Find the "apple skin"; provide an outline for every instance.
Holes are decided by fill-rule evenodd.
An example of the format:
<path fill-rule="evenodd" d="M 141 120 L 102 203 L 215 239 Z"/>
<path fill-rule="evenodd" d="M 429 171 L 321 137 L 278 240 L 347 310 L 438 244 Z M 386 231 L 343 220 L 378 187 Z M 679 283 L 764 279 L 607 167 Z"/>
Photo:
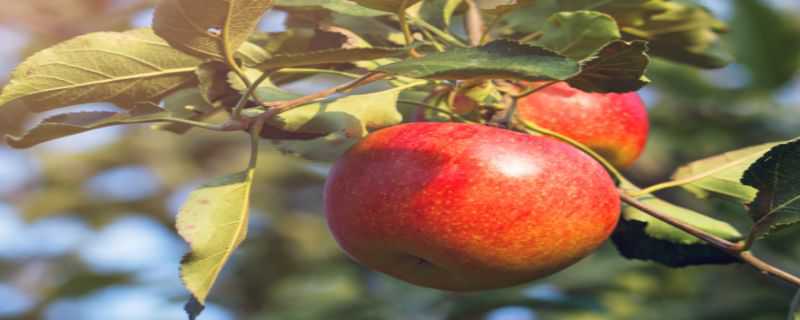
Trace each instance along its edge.
<path fill-rule="evenodd" d="M 499 128 L 467 124 L 426 122 L 404 124 L 376 131 L 354 146 L 336 162 L 326 183 L 324 195 L 325 210 L 330 230 L 342 249 L 355 260 L 373 269 L 417 285 L 451 291 L 470 291 L 509 287 L 546 276 L 569 266 L 592 252 L 607 239 L 615 227 L 620 213 L 620 201 L 612 179 L 597 162 L 573 147 L 552 138 L 531 136 Z"/>
<path fill-rule="evenodd" d="M 601 154 L 615 165 L 623 167 L 629 166 L 640 156 L 646 145 L 649 129 L 649 124 L 646 107 L 637 93 L 589 93 L 571 87 L 566 83 L 560 82 L 519 100 L 518 105 L 519 116 L 542 127 L 562 134 L 588 146 Z"/>

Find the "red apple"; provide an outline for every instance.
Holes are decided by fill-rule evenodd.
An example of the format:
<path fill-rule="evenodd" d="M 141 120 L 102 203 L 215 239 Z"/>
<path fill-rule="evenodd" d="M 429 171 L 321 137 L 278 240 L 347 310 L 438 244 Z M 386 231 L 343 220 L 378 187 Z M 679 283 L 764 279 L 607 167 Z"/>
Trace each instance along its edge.
<path fill-rule="evenodd" d="M 645 147 L 649 129 L 646 107 L 637 93 L 589 93 L 570 87 L 567 83 L 561 82 L 523 98 L 518 103 L 518 113 L 524 120 L 531 121 L 544 128 L 555 131 L 584 144 L 606 157 L 614 164 L 620 166 L 630 166 L 639 156 Z"/>
<path fill-rule="evenodd" d="M 540 278 L 565 268 L 591 253 L 607 239 L 617 223 L 620 210 L 620 201 L 611 178 L 598 163 L 573 147 L 551 138 L 532 136 L 497 128 L 478 125 L 428 122 L 399 125 L 374 132 L 343 155 L 334 166 L 325 186 L 325 209 L 330 229 L 341 247 L 354 259 L 373 269 L 421 286 L 456 291 L 466 291 L 508 287 Z"/>

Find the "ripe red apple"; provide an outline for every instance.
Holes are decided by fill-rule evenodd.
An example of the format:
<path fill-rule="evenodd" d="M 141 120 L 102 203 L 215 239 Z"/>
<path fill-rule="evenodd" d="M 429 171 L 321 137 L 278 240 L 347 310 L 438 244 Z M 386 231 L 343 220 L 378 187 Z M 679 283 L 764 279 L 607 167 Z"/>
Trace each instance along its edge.
<path fill-rule="evenodd" d="M 561 82 L 525 97 L 518 102 L 518 113 L 524 120 L 531 121 L 544 128 L 555 131 L 584 144 L 606 157 L 614 164 L 620 166 L 630 166 L 639 156 L 645 147 L 649 129 L 646 107 L 637 93 L 589 93 L 570 87 L 567 83 Z"/>
<path fill-rule="evenodd" d="M 540 278 L 565 268 L 592 252 L 607 239 L 617 223 L 620 210 L 620 201 L 611 178 L 598 163 L 573 147 L 551 138 L 532 136 L 497 128 L 478 125 L 428 122 L 399 125 L 374 132 L 343 155 L 334 166 L 325 186 L 325 209 L 330 229 L 341 247 L 354 259 L 373 269 L 421 286 L 456 291 L 466 291 L 508 287 Z"/>

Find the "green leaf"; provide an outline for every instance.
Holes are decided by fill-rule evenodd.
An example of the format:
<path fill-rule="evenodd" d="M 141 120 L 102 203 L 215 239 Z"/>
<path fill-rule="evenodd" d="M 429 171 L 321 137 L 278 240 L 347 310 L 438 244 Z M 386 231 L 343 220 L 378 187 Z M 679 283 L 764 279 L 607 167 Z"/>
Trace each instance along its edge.
<path fill-rule="evenodd" d="M 669 266 L 677 267 L 693 265 L 734 263 L 737 259 L 695 237 L 647 214 L 631 206 L 624 206 L 620 223 L 611 238 L 620 253 L 627 258 L 632 259 L 651 260 Z M 638 199 L 645 205 L 692 225 L 706 232 L 731 241 L 737 241 L 742 238 L 741 234 L 731 225 L 702 214 L 670 203 L 651 196 L 645 196 Z"/>
<path fill-rule="evenodd" d="M 19 137 L 7 135 L 5 140 L 9 146 L 16 148 L 28 148 L 42 143 L 96 129 L 115 125 L 141 123 L 156 122 L 161 120 L 169 115 L 165 110 L 157 107 L 144 105 L 138 107 L 131 111 L 124 113 L 101 111 L 66 113 L 47 118 L 21 136 Z"/>
<path fill-rule="evenodd" d="M 276 141 L 277 146 L 285 152 L 299 155 L 312 160 L 327 161 L 335 159 L 370 131 L 397 124 L 403 121 L 402 115 L 397 108 L 397 101 L 401 92 L 413 86 L 424 84 L 424 82 L 418 82 L 406 86 L 373 93 L 347 96 L 330 101 L 311 104 L 280 114 L 270 125 L 290 132 L 317 134 L 323 137 L 305 141 Z"/>
<path fill-rule="evenodd" d="M 614 18 L 606 14 L 594 11 L 577 11 L 573 12 L 558 12 L 547 19 L 547 23 L 542 31 L 543 36 L 533 44 L 546 47 L 572 59 L 579 60 L 587 58 L 610 42 L 622 38 Z"/>
<path fill-rule="evenodd" d="M 176 227 L 179 233 L 191 247 L 190 251 L 181 262 L 181 277 L 186 287 L 200 304 L 204 304 L 207 296 L 223 267 L 233 252 L 246 237 L 248 222 L 249 199 L 251 191 L 254 170 L 251 169 L 243 172 L 219 178 L 207 184 L 192 192 L 177 216 Z"/>
<path fill-rule="evenodd" d="M 202 57 L 207 57 L 219 60 L 224 60 L 226 46 L 232 52 L 236 52 L 256 28 L 262 16 L 272 6 L 272 0 L 161 0 L 155 10 L 153 22 L 153 28 L 158 35 L 165 39 L 173 46 L 185 52 Z M 223 33 L 228 33 L 227 43 L 223 43 Z"/>
<path fill-rule="evenodd" d="M 245 42 L 239 49 L 236 56 L 241 59 L 244 65 L 249 66 L 253 66 L 261 63 L 271 58 L 271 54 L 267 50 L 256 44 L 252 42 Z"/>
<path fill-rule="evenodd" d="M 130 109 L 135 103 L 145 101 L 156 102 L 165 96 L 196 81 L 194 71 L 200 60 L 174 49 L 148 29 L 139 29 L 125 32 L 100 32 L 80 36 L 39 52 L 24 61 L 12 74 L 10 83 L 5 87 L 0 96 L 0 106 L 19 100 L 37 113 L 66 106 L 94 102 L 111 102 Z"/>
<path fill-rule="evenodd" d="M 404 0 L 351 0 L 360 5 L 365 7 L 388 12 L 397 13 L 421 1 L 422 0 L 409 0 L 405 2 L 405 7 L 402 6 Z"/>
<path fill-rule="evenodd" d="M 177 92 L 165 98 L 163 103 L 164 107 L 169 113 L 171 117 L 198 121 L 207 118 L 209 114 L 213 113 L 217 108 L 210 104 L 204 97 L 200 89 L 196 88 L 189 88 Z M 178 123 L 169 123 L 167 124 L 156 125 L 156 129 L 168 131 L 179 134 L 187 133 L 192 127 L 191 125 Z"/>
<path fill-rule="evenodd" d="M 231 87 L 230 89 L 227 79 L 230 70 L 227 65 L 221 62 L 212 61 L 203 64 L 198 67 L 196 71 L 197 78 L 199 82 L 198 87 L 204 99 L 210 104 L 216 103 L 219 100 L 237 93 Z"/>
<path fill-rule="evenodd" d="M 701 178 L 680 186 L 701 198 L 706 198 L 710 195 L 714 194 L 732 198 L 745 203 L 751 202 L 756 196 L 757 190 L 741 183 L 741 179 L 748 167 L 761 157 L 770 149 L 780 143 L 768 143 L 732 151 L 704 159 L 692 162 L 679 168 L 672 176 L 673 180 L 691 180 Z"/>
<path fill-rule="evenodd" d="M 289 92 L 279 88 L 272 83 L 269 79 L 264 79 L 254 91 L 255 96 L 261 101 L 266 102 L 289 100 L 301 97 L 302 95 Z M 227 77 L 229 86 L 243 95 L 247 92 L 248 88 L 238 75 L 232 72 L 230 72 Z M 264 73 L 262 71 L 247 68 L 245 72 L 246 77 L 253 83 Z"/>
<path fill-rule="evenodd" d="M 372 9 L 359 5 L 353 1 L 345 0 L 276 0 L 274 3 L 276 7 L 279 7 L 287 9 L 302 9 L 306 8 L 315 9 L 323 8 L 337 13 L 355 16 L 371 17 L 387 15 L 387 12 Z"/>
<path fill-rule="evenodd" d="M 571 86 L 588 92 L 628 92 L 638 90 L 649 82 L 644 73 L 649 63 L 649 59 L 646 53 L 647 49 L 646 43 L 642 41 L 625 42 L 620 40 L 609 43 L 591 57 L 583 61 L 581 73 L 567 81 Z"/>
<path fill-rule="evenodd" d="M 448 80 L 483 79 L 514 79 L 535 81 L 542 80 L 565 80 L 579 73 L 580 67 L 577 62 L 544 48 L 503 40 L 499 40 L 477 48 L 456 48 L 440 53 L 433 53 L 418 59 L 410 59 L 380 67 L 378 70 L 392 74 L 418 78 Z"/>
<path fill-rule="evenodd" d="M 741 180 L 742 183 L 758 189 L 757 197 L 750 205 L 749 213 L 755 224 L 751 230 L 751 239 L 757 239 L 765 237 L 771 233 L 796 224 L 800 221 L 800 140 L 779 145 L 771 149 L 746 170 Z"/>
<path fill-rule="evenodd" d="M 450 27 L 452 17 L 455 12 L 464 1 L 465 0 L 427 0 L 429 1 L 424 1 L 420 9 L 420 17 L 429 23 L 441 29 L 446 29 Z"/>

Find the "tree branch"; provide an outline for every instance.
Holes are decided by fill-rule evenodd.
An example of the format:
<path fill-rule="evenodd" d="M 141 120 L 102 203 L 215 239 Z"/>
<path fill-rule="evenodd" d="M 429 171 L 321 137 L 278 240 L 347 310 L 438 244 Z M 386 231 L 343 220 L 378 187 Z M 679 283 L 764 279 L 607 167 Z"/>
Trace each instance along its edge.
<path fill-rule="evenodd" d="M 655 218 L 671 225 L 704 241 L 716 247 L 750 265 L 762 273 L 782 280 L 797 287 L 800 287 L 800 278 L 768 263 L 755 256 L 749 251 L 743 251 L 744 247 L 739 243 L 734 243 L 711 234 L 691 225 L 645 205 L 633 197 L 620 190 L 620 196 L 622 201 L 633 207 L 638 209 Z"/>

